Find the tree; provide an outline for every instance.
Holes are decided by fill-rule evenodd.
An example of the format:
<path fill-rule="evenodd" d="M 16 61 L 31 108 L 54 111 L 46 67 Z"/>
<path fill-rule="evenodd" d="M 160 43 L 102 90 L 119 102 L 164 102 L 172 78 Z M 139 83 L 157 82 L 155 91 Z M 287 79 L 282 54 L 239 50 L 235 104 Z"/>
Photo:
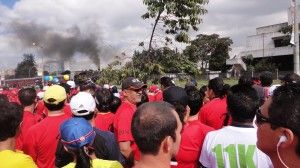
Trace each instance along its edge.
<path fill-rule="evenodd" d="M 165 28 L 166 35 L 167 34 L 175 35 L 176 41 L 181 42 L 188 42 L 189 38 L 187 33 L 191 28 L 196 31 L 198 30 L 198 24 L 200 24 L 202 20 L 201 20 L 200 16 L 205 14 L 208 11 L 202 7 L 210 1 L 207 0 L 143 0 L 143 2 L 147 7 L 147 11 L 142 17 L 143 19 L 147 19 L 151 18 L 155 19 L 153 26 L 151 35 L 150 39 L 148 53 L 152 48 L 152 44 L 154 33 L 160 20 Z"/>
<path fill-rule="evenodd" d="M 191 43 L 183 52 L 184 56 L 190 61 L 197 63 L 201 62 L 201 69 L 204 70 L 209 64 L 209 69 L 212 70 L 224 70 L 226 62 L 227 61 L 225 60 L 229 58 L 229 51 L 231 51 L 231 47 L 230 49 L 231 44 L 233 44 L 232 40 L 228 37 L 221 38 L 218 34 L 207 35 L 205 34 L 199 34 Z"/>
<path fill-rule="evenodd" d="M 15 70 L 15 77 L 18 78 L 35 77 L 37 76 L 37 71 L 35 59 L 33 55 L 31 54 L 24 54 L 23 56 L 23 60 L 19 63 L 18 64 L 16 69 Z"/>

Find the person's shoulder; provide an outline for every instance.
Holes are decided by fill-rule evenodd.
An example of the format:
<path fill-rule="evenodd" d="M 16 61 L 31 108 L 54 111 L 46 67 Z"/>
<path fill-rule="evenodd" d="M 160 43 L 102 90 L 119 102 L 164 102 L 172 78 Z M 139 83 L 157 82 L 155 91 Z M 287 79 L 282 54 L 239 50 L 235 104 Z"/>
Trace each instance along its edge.
<path fill-rule="evenodd" d="M 74 168 L 75 167 L 75 163 L 72 162 L 68 164 L 67 165 L 62 167 L 63 168 Z"/>
<path fill-rule="evenodd" d="M 204 124 L 200 121 L 198 120 L 194 120 L 196 121 L 191 121 L 187 127 L 188 129 L 199 130 L 201 132 L 203 132 L 214 131 L 215 129 L 209 126 Z"/>
<path fill-rule="evenodd" d="M 123 168 L 123 166 L 117 161 L 104 160 L 100 159 L 93 159 L 93 167 L 97 167 L 110 168 Z"/>
<path fill-rule="evenodd" d="M 36 165 L 30 156 L 25 154 L 21 151 L 16 151 L 16 152 L 8 150 L 6 150 L 1 152 L 0 161 L 2 163 L 6 163 L 11 166 L 18 167 L 30 168 L 34 168 L 38 167 Z M 11 159 L 11 163 L 10 161 Z"/>

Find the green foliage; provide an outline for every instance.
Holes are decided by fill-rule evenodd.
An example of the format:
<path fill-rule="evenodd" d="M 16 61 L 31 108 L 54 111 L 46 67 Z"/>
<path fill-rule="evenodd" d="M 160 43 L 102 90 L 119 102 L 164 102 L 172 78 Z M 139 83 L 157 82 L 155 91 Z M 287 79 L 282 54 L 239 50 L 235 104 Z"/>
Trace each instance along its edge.
<path fill-rule="evenodd" d="M 159 21 L 163 21 L 163 26 L 165 29 L 165 33 L 168 34 L 175 35 L 175 39 L 179 42 L 189 42 L 189 37 L 187 33 L 191 28 L 195 31 L 199 30 L 198 29 L 198 25 L 203 21 L 199 16 L 204 15 L 208 11 L 202 7 L 210 1 L 206 0 L 143 0 L 143 2 L 147 7 L 147 12 L 141 16 L 144 19 L 149 19 L 151 18 L 156 20 L 153 25 L 152 34 L 150 39 L 149 48 L 149 52 L 152 48 L 152 39 L 157 25 Z"/>
<path fill-rule="evenodd" d="M 212 70 L 217 71 L 221 70 L 224 71 L 226 66 L 226 61 L 229 57 L 229 51 L 231 51 L 231 47 L 230 49 L 231 44 L 233 44 L 232 40 L 228 37 L 221 38 L 218 34 L 207 35 L 203 34 L 199 34 L 191 43 L 189 46 L 187 46 L 183 53 L 188 59 L 189 60 L 196 63 L 199 62 L 201 63 L 201 69 L 205 69 L 209 63 L 209 69 Z"/>
<path fill-rule="evenodd" d="M 279 31 L 280 32 L 287 35 L 291 35 L 292 34 L 293 26 L 291 25 L 286 26 L 282 27 Z"/>
<path fill-rule="evenodd" d="M 255 71 L 258 72 L 268 71 L 273 72 L 277 69 L 276 65 L 273 63 L 268 59 L 261 59 L 261 60 L 257 62 L 254 66 Z"/>
<path fill-rule="evenodd" d="M 24 54 L 23 56 L 23 60 L 19 63 L 18 64 L 16 69 L 15 70 L 15 77 L 18 78 L 37 77 L 37 72 L 35 59 L 33 55 L 31 54 Z"/>

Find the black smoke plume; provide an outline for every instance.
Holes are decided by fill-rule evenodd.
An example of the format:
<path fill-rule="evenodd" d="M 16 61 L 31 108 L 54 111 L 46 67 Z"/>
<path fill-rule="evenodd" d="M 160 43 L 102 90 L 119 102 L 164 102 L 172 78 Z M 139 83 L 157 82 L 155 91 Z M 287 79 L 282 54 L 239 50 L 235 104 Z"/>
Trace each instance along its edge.
<path fill-rule="evenodd" d="M 99 39 L 99 35 L 91 32 L 87 33 L 82 33 L 78 27 L 79 26 L 74 26 L 64 31 L 57 31 L 52 28 L 46 27 L 47 26 L 37 24 L 33 22 L 27 22 L 13 21 L 10 25 L 13 32 L 17 35 L 17 39 L 19 39 L 22 44 L 26 47 L 32 47 L 35 45 L 41 49 L 43 53 L 46 57 L 52 57 L 57 56 L 64 61 L 66 60 L 70 60 L 77 52 L 87 56 L 91 59 L 96 66 L 100 67 L 100 59 L 99 57 L 101 52 L 101 48 L 98 44 Z"/>

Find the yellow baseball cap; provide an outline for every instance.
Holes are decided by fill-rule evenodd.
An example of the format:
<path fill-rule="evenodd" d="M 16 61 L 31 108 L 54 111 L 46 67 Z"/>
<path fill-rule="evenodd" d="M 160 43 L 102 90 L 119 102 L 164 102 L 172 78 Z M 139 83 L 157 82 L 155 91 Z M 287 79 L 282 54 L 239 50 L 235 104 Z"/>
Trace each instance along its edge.
<path fill-rule="evenodd" d="M 65 100 L 67 97 L 65 89 L 61 86 L 57 85 L 53 85 L 51 86 L 45 91 L 44 98 L 43 97 L 44 102 L 48 103 L 49 104 L 56 104 L 56 105 L 61 102 Z"/>

